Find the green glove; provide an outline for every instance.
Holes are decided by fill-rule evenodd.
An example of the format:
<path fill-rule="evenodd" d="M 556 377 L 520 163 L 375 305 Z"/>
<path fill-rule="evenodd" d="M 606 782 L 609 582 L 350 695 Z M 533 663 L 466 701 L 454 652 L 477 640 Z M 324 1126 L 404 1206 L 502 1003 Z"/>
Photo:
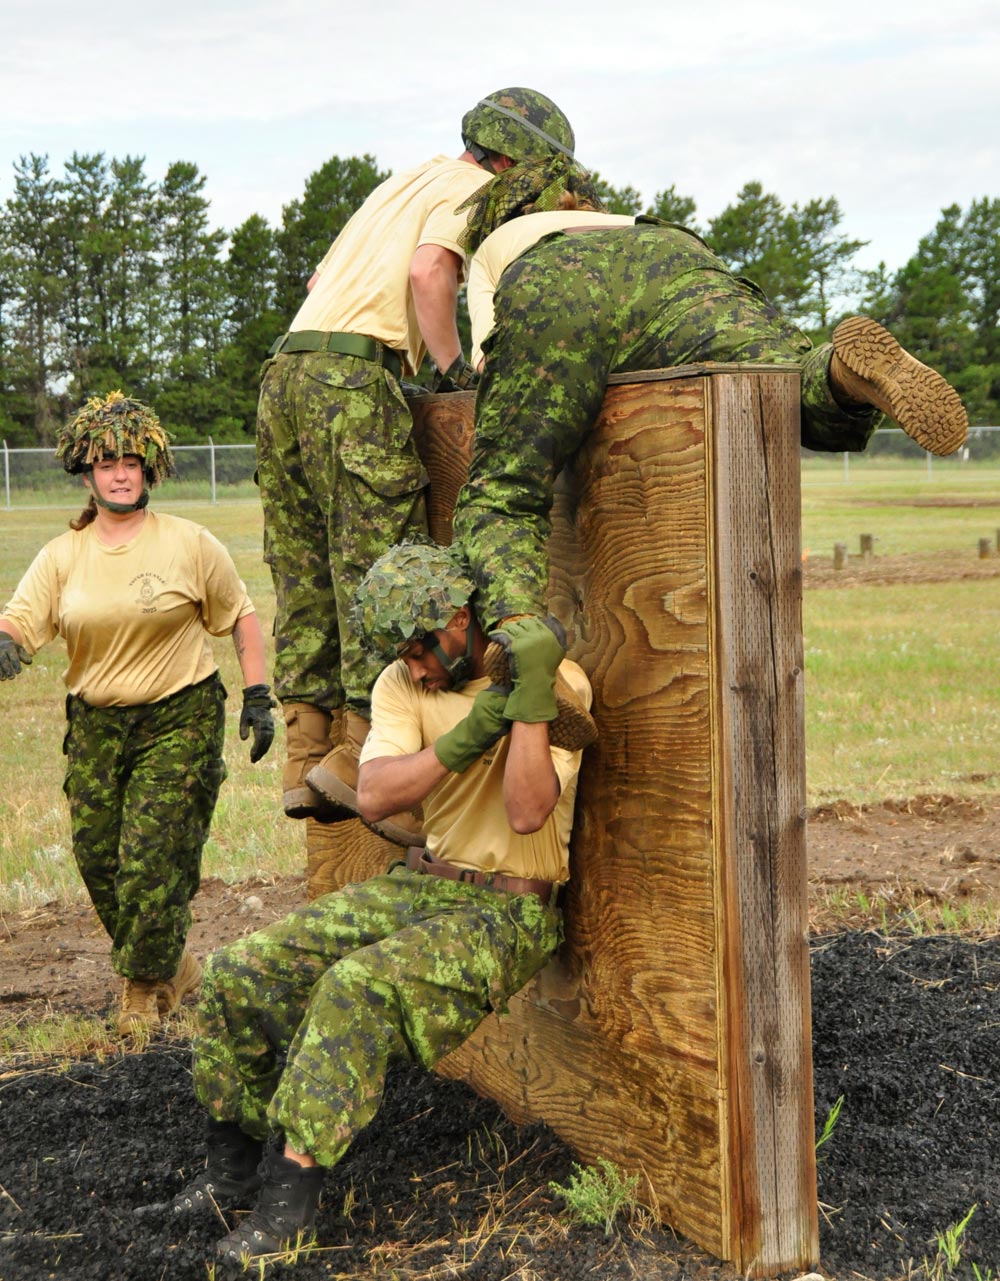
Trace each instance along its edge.
<path fill-rule="evenodd" d="M 505 649 L 513 688 L 505 707 L 505 715 L 508 720 L 530 723 L 550 722 L 556 719 L 558 712 L 554 686 L 556 672 L 565 654 L 565 632 L 558 620 L 550 615 L 545 618 L 528 616 L 503 624 L 502 629 L 489 633 L 489 639 L 498 643 Z"/>
<path fill-rule="evenodd" d="M 32 659 L 27 650 L 21 645 L 15 642 L 14 638 L 7 632 L 0 632 L 0 680 L 14 679 L 21 671 L 23 666 L 32 664 Z"/>
<path fill-rule="evenodd" d="M 440 762 L 451 772 L 462 773 L 510 731 L 510 722 L 505 718 L 504 709 L 508 694 L 506 690 L 492 686 L 477 695 L 467 717 L 437 739 L 434 744 L 434 752 Z"/>
<path fill-rule="evenodd" d="M 275 729 L 272 710 L 277 704 L 267 684 L 257 684 L 243 689 L 243 704 L 240 721 L 240 737 L 244 742 L 253 732 L 253 741 L 250 754 L 250 763 L 255 763 L 263 757 L 269 749 L 273 741 Z"/>

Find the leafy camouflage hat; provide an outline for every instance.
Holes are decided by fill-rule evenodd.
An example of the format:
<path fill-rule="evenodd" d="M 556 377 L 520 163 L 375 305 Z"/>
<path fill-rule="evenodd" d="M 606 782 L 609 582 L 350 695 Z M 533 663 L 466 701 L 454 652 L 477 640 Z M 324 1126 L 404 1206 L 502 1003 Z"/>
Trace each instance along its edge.
<path fill-rule="evenodd" d="M 174 472 L 169 435 L 161 425 L 153 410 L 140 401 L 125 397 L 119 389 L 103 397 L 91 397 L 71 421 L 60 429 L 54 456 L 62 459 L 66 471 L 72 474 L 84 472 L 103 459 L 135 455 L 142 460 L 148 481 L 153 484 Z"/>
<path fill-rule="evenodd" d="M 499 90 L 482 99 L 462 117 L 462 139 L 467 148 L 475 153 L 475 147 L 510 157 L 514 161 L 554 154 L 562 154 L 572 158 L 575 142 L 574 132 L 566 116 L 551 99 L 533 89 L 512 87 Z"/>
<path fill-rule="evenodd" d="M 466 199 L 455 211 L 471 209 L 466 228 L 460 237 L 460 243 L 467 252 L 473 253 L 492 231 L 509 220 L 526 213 L 551 211 L 561 207 L 576 208 L 584 207 L 597 212 L 607 212 L 598 191 L 588 172 L 571 159 L 564 156 L 554 156 L 528 161 L 505 170 Z M 563 200 L 567 194 L 574 198 L 570 201 Z"/>
<path fill-rule="evenodd" d="M 398 656 L 400 650 L 411 641 L 446 625 L 457 611 L 472 599 L 476 590 L 469 571 L 457 550 L 431 543 L 405 542 L 392 547 L 373 564 L 357 589 L 353 605 L 354 624 L 370 651 L 387 663 Z"/>

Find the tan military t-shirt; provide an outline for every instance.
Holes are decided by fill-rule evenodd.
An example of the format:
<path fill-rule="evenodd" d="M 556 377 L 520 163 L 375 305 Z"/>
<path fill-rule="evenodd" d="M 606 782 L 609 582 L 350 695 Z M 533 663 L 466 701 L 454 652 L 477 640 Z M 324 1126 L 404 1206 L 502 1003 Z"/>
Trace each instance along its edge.
<path fill-rule="evenodd" d="M 493 327 L 494 319 L 493 299 L 502 274 L 512 262 L 545 235 L 570 227 L 597 225 L 611 227 L 635 225 L 635 217 L 573 210 L 560 210 L 523 215 L 512 219 L 490 234 L 478 249 L 469 267 L 467 297 L 471 325 L 473 349 L 470 362 L 477 367 L 482 354 L 482 343 Z"/>
<path fill-rule="evenodd" d="M 93 524 L 52 539 L 38 554 L 1 614 L 18 625 L 30 654 L 58 635 L 65 639 L 70 663 L 64 678 L 69 690 L 94 706 L 128 706 L 156 702 L 211 675 L 217 669 L 208 635 L 229 636 L 240 618 L 255 611 L 227 549 L 207 530 L 189 520 L 148 511 L 139 535 L 123 546 L 109 547 L 99 540 Z"/>
<path fill-rule="evenodd" d="M 503 774 L 510 740 L 508 735 L 462 774 L 449 773 L 422 803 L 428 850 L 434 857 L 463 867 L 561 883 L 569 877 L 569 846 L 578 773 L 582 755 L 553 747 L 550 754 L 562 789 L 555 809 L 539 831 L 524 835 L 514 832 L 508 822 L 503 801 Z M 403 661 L 391 664 L 377 679 L 372 695 L 372 727 L 361 754 L 361 761 L 412 754 L 433 743 L 438 737 L 466 717 L 477 694 L 490 684 L 486 676 L 470 682 L 460 691 L 426 691 L 411 680 Z M 579 665 L 565 660 L 562 665 L 563 675 L 589 708 L 592 696 L 589 681 Z"/>
<path fill-rule="evenodd" d="M 456 215 L 456 207 L 491 180 L 489 173 L 471 162 L 439 156 L 417 168 L 392 176 L 377 187 L 343 228 L 318 267 L 319 277 L 291 324 L 292 331 L 311 330 L 360 334 L 375 338 L 404 355 L 407 373 L 416 373 L 425 353 L 409 283 L 410 263 L 418 247 L 432 243 L 454 252 L 465 266 L 466 254 L 457 241 L 467 225 L 468 210 Z"/>

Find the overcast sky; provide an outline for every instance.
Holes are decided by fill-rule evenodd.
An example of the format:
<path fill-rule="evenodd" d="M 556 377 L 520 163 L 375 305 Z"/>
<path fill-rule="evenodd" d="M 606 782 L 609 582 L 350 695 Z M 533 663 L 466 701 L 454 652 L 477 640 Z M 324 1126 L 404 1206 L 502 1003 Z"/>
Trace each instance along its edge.
<path fill-rule="evenodd" d="M 509 85 L 529 85 L 550 94 L 575 125 L 578 158 L 617 186 L 633 184 L 647 200 L 670 185 L 695 199 L 701 221 L 719 212 L 753 178 L 788 204 L 834 195 L 841 203 L 844 235 L 871 241 L 858 265 L 902 266 L 947 204 L 1000 196 L 1000 4 L 995 0 L 845 0 L 823 5 L 787 0 L 717 0 L 714 4 L 653 0 L 509 0 L 422 5 L 416 0 L 373 0 L 368 4 L 171 0 L 155 6 L 132 0 L 92 4 L 4 0 L 0 16 L 0 202 L 12 193 L 14 159 L 30 152 L 47 154 L 56 175 L 72 152 L 145 156 L 147 177 L 158 181 L 173 160 L 193 161 L 206 176 L 214 226 L 233 228 L 255 211 L 278 225 L 283 204 L 301 195 L 306 178 L 332 155 L 373 154 L 381 167 L 397 170 L 439 153 L 458 155 L 460 117 L 480 96 Z"/>

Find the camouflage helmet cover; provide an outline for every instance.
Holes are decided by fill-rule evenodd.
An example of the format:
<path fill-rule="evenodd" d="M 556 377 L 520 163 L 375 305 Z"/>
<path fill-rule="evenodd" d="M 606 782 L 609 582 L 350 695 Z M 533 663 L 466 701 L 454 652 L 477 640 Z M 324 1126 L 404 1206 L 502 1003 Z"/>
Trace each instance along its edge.
<path fill-rule="evenodd" d="M 407 643 L 447 624 L 456 612 L 472 599 L 475 589 L 469 570 L 456 550 L 431 543 L 403 542 L 391 548 L 375 561 L 358 587 L 353 604 L 354 624 L 369 650 L 386 662 L 392 661 Z"/>
<path fill-rule="evenodd" d="M 528 161 L 503 171 L 476 191 L 457 207 L 456 213 L 469 209 L 467 225 L 459 239 L 467 253 L 473 253 L 493 230 L 512 219 L 526 213 L 552 211 L 563 207 L 584 208 L 596 212 L 606 212 L 606 208 L 589 173 L 574 160 L 558 155 Z M 564 199 L 566 195 L 574 197 L 569 204 Z"/>
<path fill-rule="evenodd" d="M 98 461 L 132 455 L 141 458 L 148 481 L 153 484 L 174 472 L 169 435 L 161 425 L 153 410 L 140 401 L 125 397 L 119 389 L 104 397 L 92 396 L 71 421 L 60 429 L 54 456 L 62 459 L 65 471 L 75 474 L 88 470 Z"/>
<path fill-rule="evenodd" d="M 531 157 L 562 154 L 572 158 L 575 144 L 574 132 L 566 116 L 551 99 L 537 91 L 519 86 L 499 90 L 482 99 L 462 117 L 462 137 L 467 146 L 470 142 L 518 162 Z"/>

